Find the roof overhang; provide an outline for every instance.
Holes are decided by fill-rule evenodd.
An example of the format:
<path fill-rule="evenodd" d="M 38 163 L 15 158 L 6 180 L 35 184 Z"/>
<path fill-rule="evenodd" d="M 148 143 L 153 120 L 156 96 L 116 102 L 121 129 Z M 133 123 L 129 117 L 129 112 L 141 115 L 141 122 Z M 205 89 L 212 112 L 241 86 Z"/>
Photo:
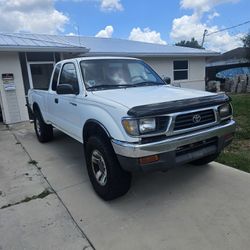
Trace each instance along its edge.
<path fill-rule="evenodd" d="M 217 56 L 221 54 L 216 52 L 196 53 L 140 53 L 134 52 L 136 53 L 113 52 L 104 52 L 106 53 L 100 52 L 93 52 L 89 51 L 91 52 L 87 52 L 82 56 L 116 56 L 141 57 L 153 57 L 157 58 L 162 57 L 166 58 L 167 57 L 171 58 L 175 57 L 204 57 Z"/>
<path fill-rule="evenodd" d="M 40 47 L 32 46 L 0 46 L 0 51 L 5 52 L 59 52 L 78 53 L 86 53 L 90 50 L 88 48 L 84 47 L 67 47 L 59 46 L 61 47 L 45 46 L 38 46 Z"/>
<path fill-rule="evenodd" d="M 249 65 L 250 61 L 250 60 L 246 59 L 247 58 L 243 58 L 241 59 L 235 59 L 220 61 L 207 63 L 206 67 L 207 66 L 208 67 L 223 66 L 229 65 L 242 64 L 246 64 L 248 63 Z"/>

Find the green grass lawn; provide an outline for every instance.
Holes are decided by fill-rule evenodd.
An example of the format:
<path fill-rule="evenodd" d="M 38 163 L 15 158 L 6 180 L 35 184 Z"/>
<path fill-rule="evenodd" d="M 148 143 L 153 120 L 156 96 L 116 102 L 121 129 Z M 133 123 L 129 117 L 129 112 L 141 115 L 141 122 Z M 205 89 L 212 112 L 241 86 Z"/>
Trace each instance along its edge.
<path fill-rule="evenodd" d="M 231 94 L 234 113 L 234 118 L 237 122 L 237 126 L 235 136 L 233 142 L 229 147 L 225 148 L 217 160 L 219 162 L 230 166 L 250 173 L 250 94 Z"/>

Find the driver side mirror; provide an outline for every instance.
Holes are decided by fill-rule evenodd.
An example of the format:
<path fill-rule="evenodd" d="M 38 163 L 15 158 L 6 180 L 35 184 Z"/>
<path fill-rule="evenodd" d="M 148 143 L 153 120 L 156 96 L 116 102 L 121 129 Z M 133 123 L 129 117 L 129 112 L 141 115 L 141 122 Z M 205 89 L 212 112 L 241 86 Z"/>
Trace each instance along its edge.
<path fill-rule="evenodd" d="M 166 84 L 171 84 L 171 78 L 169 77 L 164 77 L 163 79 Z"/>
<path fill-rule="evenodd" d="M 70 84 L 60 84 L 57 86 L 56 93 L 60 95 L 61 94 L 76 94 L 76 93 L 72 85 Z"/>

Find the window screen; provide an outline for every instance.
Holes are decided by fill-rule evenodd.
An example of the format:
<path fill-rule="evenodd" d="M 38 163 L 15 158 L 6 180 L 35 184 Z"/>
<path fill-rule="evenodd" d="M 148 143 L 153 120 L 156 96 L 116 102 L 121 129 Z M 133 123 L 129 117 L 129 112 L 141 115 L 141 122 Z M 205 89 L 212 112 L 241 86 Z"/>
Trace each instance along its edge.
<path fill-rule="evenodd" d="M 34 89 L 48 90 L 50 81 L 50 77 L 52 73 L 54 64 L 53 66 L 52 62 L 51 64 L 31 64 L 30 67 L 31 74 L 33 86 Z"/>
<path fill-rule="evenodd" d="M 174 80 L 187 80 L 188 78 L 188 61 L 186 60 L 177 60 L 173 62 L 174 76 Z"/>

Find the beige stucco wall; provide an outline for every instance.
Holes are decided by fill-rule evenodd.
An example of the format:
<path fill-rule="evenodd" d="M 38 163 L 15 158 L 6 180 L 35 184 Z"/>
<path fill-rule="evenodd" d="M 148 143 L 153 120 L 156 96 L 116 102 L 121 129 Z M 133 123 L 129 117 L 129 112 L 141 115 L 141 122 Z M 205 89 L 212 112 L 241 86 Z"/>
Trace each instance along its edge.
<path fill-rule="evenodd" d="M 24 121 L 29 120 L 26 104 L 23 80 L 19 58 L 18 52 L 0 52 L 0 84 L 1 104 L 4 114 L 5 123 L 7 124 Z M 11 91 L 6 91 L 3 84 L 2 75 L 4 73 L 14 73 L 14 81 L 16 89 Z"/>
<path fill-rule="evenodd" d="M 141 58 L 150 65 L 160 76 L 167 76 L 171 78 L 171 82 L 178 83 L 184 88 L 188 88 L 201 90 L 205 90 L 205 68 L 206 64 L 205 59 L 204 57 L 194 58 L 190 57 L 192 58 L 176 58 L 174 59 L 183 60 L 188 60 L 189 64 L 188 80 L 178 81 L 173 81 L 173 62 L 174 58 Z"/>

